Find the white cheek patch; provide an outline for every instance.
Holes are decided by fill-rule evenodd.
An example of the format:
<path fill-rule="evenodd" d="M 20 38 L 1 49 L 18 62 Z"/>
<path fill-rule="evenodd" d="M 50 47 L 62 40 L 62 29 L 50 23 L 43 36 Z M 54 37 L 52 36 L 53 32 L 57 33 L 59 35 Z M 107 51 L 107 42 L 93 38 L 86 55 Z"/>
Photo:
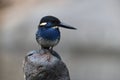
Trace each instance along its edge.
<path fill-rule="evenodd" d="M 55 27 L 51 27 L 55 29 L 59 27 L 57 26 L 53 26 Z"/>
<path fill-rule="evenodd" d="M 40 23 L 40 26 L 43 26 L 47 24 L 47 22 L 42 22 L 44 23 Z"/>

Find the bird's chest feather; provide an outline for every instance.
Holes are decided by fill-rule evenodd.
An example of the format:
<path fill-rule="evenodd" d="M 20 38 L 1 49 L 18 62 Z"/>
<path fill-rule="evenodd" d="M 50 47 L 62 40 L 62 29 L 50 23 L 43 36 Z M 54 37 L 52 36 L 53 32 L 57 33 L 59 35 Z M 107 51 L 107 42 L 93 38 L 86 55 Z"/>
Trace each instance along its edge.
<path fill-rule="evenodd" d="M 44 39 L 49 40 L 53 40 L 53 41 L 59 38 L 60 38 L 60 33 L 59 29 L 47 28 L 49 29 L 39 29 L 37 33 L 38 36 L 43 38 Z"/>

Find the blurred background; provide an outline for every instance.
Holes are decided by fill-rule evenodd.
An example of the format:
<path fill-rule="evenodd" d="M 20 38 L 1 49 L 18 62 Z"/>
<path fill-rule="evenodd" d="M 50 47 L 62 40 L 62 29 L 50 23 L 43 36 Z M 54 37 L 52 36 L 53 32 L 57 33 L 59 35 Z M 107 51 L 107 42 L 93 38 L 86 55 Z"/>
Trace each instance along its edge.
<path fill-rule="evenodd" d="M 22 62 L 26 53 L 33 50 L 37 50 L 40 48 L 36 42 L 35 38 L 35 34 L 37 30 L 37 27 L 41 18 L 44 16 L 48 15 L 52 15 L 57 17 L 63 22 L 77 28 L 77 30 L 72 30 L 62 29 L 61 27 L 61 40 L 59 44 L 53 49 L 58 52 L 62 58 L 65 63 L 66 63 L 70 73 L 71 79 L 72 80 L 120 80 L 120 1 L 118 0 L 48 0 L 0 0 L 0 80 L 24 80 L 23 75 L 22 66 Z"/>

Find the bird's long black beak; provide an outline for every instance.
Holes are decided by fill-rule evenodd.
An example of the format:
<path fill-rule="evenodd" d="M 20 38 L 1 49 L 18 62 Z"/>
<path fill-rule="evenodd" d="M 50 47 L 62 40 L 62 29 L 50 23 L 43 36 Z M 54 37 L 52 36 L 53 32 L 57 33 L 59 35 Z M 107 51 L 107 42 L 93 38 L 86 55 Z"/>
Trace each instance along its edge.
<path fill-rule="evenodd" d="M 61 23 L 57 26 L 69 29 L 73 29 L 76 30 L 76 28 L 70 26 L 62 23 Z"/>

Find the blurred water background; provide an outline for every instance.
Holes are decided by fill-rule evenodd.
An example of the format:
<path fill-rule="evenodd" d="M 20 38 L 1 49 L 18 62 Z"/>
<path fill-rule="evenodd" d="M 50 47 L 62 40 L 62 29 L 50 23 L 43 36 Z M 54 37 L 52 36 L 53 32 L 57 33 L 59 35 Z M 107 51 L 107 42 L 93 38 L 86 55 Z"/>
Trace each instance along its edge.
<path fill-rule="evenodd" d="M 120 80 L 120 1 L 118 0 L 48 0 L 0 0 L 0 80 L 24 80 L 23 76 L 22 65 L 22 61 L 27 53 L 32 50 L 38 50 L 39 48 L 38 44 L 37 44 L 35 39 L 35 35 L 37 28 L 37 26 L 39 22 L 42 17 L 48 15 L 52 15 L 57 17 L 63 22 L 77 28 L 77 30 L 73 30 L 61 29 L 61 40 L 59 44 L 53 49 L 56 51 L 60 54 L 63 60 L 67 65 L 69 69 L 71 80 Z"/>

